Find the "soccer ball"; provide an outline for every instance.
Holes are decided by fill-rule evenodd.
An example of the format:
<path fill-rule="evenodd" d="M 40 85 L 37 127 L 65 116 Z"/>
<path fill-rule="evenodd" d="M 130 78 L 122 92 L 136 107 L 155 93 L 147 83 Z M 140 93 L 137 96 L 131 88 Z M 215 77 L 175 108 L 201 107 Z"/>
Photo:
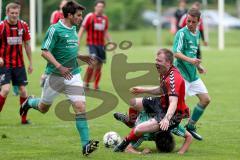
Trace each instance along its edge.
<path fill-rule="evenodd" d="M 118 133 L 114 132 L 115 131 L 111 131 L 104 134 L 106 135 L 103 136 L 103 140 L 104 146 L 108 148 L 112 148 L 119 144 L 121 142 L 121 138 Z"/>

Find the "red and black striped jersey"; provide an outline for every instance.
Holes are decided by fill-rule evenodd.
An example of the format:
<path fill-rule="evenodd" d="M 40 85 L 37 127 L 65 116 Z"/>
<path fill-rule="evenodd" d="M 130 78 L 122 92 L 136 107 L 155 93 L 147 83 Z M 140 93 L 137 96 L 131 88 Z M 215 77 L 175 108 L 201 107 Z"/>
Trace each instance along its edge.
<path fill-rule="evenodd" d="M 89 13 L 85 18 L 82 23 L 82 26 L 86 29 L 87 33 L 87 44 L 90 45 L 105 45 L 105 34 L 108 29 L 108 17 L 105 15 L 103 15 L 99 16 L 94 13 Z"/>
<path fill-rule="evenodd" d="M 163 93 L 161 96 L 161 106 L 167 110 L 167 109 L 169 106 L 169 96 L 177 96 L 178 98 L 177 108 L 175 114 L 175 115 L 177 114 L 183 117 L 178 117 L 180 118 L 189 117 L 189 109 L 185 102 L 185 82 L 178 69 L 173 66 L 172 66 L 168 72 L 165 75 L 161 76 L 161 80 L 160 85 L 163 92 Z"/>
<path fill-rule="evenodd" d="M 18 20 L 16 25 L 13 25 L 9 24 L 7 20 L 5 20 L 0 23 L 0 47 L 1 45 L 0 52 L 0 57 L 2 57 L 4 61 L 4 66 L 8 68 L 11 68 L 20 67 L 24 66 L 24 62 L 22 48 L 23 42 L 31 40 L 30 39 L 30 33 L 29 28 L 27 23 L 21 20 Z"/>

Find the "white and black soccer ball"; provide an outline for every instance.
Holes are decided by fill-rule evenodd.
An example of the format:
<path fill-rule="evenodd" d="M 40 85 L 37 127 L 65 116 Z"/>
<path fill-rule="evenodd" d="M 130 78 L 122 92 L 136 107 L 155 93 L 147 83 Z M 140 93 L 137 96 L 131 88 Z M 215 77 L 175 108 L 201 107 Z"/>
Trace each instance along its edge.
<path fill-rule="evenodd" d="M 103 140 L 104 146 L 108 148 L 112 148 L 119 144 L 121 142 L 121 138 L 118 133 L 114 132 L 115 131 L 111 131 L 104 134 L 106 135 L 103 136 Z"/>

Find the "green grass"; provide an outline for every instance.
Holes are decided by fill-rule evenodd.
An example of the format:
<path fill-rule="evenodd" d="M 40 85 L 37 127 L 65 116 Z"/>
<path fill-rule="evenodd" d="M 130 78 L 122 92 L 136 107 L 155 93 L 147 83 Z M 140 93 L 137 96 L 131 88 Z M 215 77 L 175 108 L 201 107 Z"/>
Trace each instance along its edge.
<path fill-rule="evenodd" d="M 109 149 L 102 146 L 102 138 L 105 133 L 112 130 L 117 132 L 122 136 L 126 135 L 129 131 L 125 126 L 115 121 L 111 114 L 116 111 L 126 112 L 128 107 L 119 97 L 119 102 L 116 108 L 112 111 L 98 118 L 89 121 L 90 130 L 92 138 L 101 140 L 100 149 L 88 158 L 84 158 L 81 153 L 78 134 L 75 128 L 75 123 L 60 120 L 56 116 L 54 110 L 57 103 L 65 97 L 61 96 L 57 99 L 48 113 L 43 115 L 34 110 L 30 110 L 29 114 L 32 124 L 27 126 L 20 125 L 18 112 L 19 106 L 19 98 L 15 97 L 10 93 L 3 110 L 0 115 L 0 136 L 5 134 L 8 138 L 0 138 L 0 159 L 9 160 L 15 159 L 20 160 L 52 160 L 81 159 L 120 159 L 145 159 L 143 160 L 166 159 L 172 160 L 179 159 L 205 159 L 209 160 L 216 159 L 216 160 L 223 159 L 239 159 L 240 155 L 239 151 L 240 147 L 240 132 L 239 121 L 240 103 L 237 99 L 240 94 L 239 73 L 238 69 L 240 68 L 239 57 L 240 59 L 239 50 L 239 31 L 232 31 L 230 35 L 226 35 L 232 42 L 227 41 L 227 48 L 223 51 L 218 51 L 214 45 L 207 48 L 203 48 L 203 65 L 207 68 L 208 73 L 202 77 L 209 91 L 212 101 L 199 123 L 198 131 L 205 139 L 201 142 L 194 140 L 189 151 L 185 155 L 180 156 L 175 153 L 167 154 L 162 154 L 156 153 L 144 156 L 119 153 L 114 153 Z M 132 62 L 136 63 L 153 62 L 157 47 L 153 46 L 144 46 L 139 43 L 142 40 L 137 38 L 140 31 L 133 32 L 115 33 L 112 35 L 117 38 L 117 42 L 124 39 L 133 38 L 133 42 L 137 44 L 128 50 L 122 51 L 118 49 L 116 53 L 125 53 L 128 57 L 128 63 Z M 28 92 L 40 97 L 41 91 L 39 84 L 39 79 L 41 74 L 44 70 L 45 62 L 40 56 L 40 49 L 33 57 L 34 61 L 34 72 L 29 78 Z M 111 82 L 111 61 L 113 58 L 112 53 L 108 53 L 108 61 L 104 68 L 101 84 L 101 89 L 117 96 L 117 94 Z M 87 110 L 93 109 L 101 103 L 99 99 L 87 98 Z M 188 98 L 187 102 L 191 109 L 197 101 L 197 98 Z M 144 142 L 141 148 L 145 147 L 155 148 L 153 142 Z M 179 148 L 183 141 L 180 137 L 175 137 L 177 145 L 175 151 Z M 136 76 L 140 73 L 132 73 L 131 76 Z M 122 66 L 118 66 L 120 71 Z M 150 40 L 154 41 L 153 36 Z"/>

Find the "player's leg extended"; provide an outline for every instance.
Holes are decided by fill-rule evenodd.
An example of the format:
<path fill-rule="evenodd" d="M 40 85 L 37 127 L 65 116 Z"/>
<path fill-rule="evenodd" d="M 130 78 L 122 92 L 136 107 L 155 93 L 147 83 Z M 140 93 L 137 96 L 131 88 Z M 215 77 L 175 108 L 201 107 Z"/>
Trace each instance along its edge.
<path fill-rule="evenodd" d="M 143 98 L 134 98 L 130 100 L 130 105 L 128 113 L 128 115 L 126 115 L 122 113 L 117 112 L 115 113 L 114 114 L 115 119 L 116 119 L 122 122 L 127 125 L 127 126 L 131 128 L 133 127 L 138 116 L 138 113 L 142 111 L 143 110 L 143 106 L 142 102 Z"/>
<path fill-rule="evenodd" d="M 190 120 L 189 119 L 189 124 L 191 125 L 195 125 L 196 123 L 200 118 L 204 112 L 206 108 L 210 102 L 210 98 L 208 94 L 209 93 L 205 93 L 203 94 L 197 94 L 197 96 L 199 99 L 199 103 L 195 106 Z"/>
<path fill-rule="evenodd" d="M 83 84 L 80 74 L 77 74 L 76 76 L 75 74 L 71 80 L 66 80 L 64 81 L 65 85 L 66 85 L 65 90 L 66 95 L 71 102 L 75 113 L 76 115 L 76 127 L 79 133 L 80 138 L 83 149 L 82 151 L 83 155 L 87 155 L 94 151 L 98 146 L 99 141 L 89 140 L 89 130 L 85 112 L 85 103 L 86 99 L 84 93 Z M 77 87 L 77 91 L 76 89 Z"/>
<path fill-rule="evenodd" d="M 10 84 L 5 84 L 1 86 L 0 99 L 0 112 L 1 112 L 6 100 L 8 93 L 9 95 L 10 88 Z"/>
<path fill-rule="evenodd" d="M 86 156 L 93 152 L 93 151 L 97 149 L 99 141 L 89 140 L 89 129 L 86 117 L 85 110 L 85 101 L 76 101 L 71 103 L 73 103 L 73 108 L 75 112 L 76 116 L 76 127 L 79 133 L 80 138 L 82 147 L 82 151 L 83 155 L 87 155 Z"/>
<path fill-rule="evenodd" d="M 147 121 L 140 124 L 131 130 L 131 131 L 121 143 L 114 148 L 114 152 L 123 152 L 128 145 L 129 145 L 131 141 L 136 141 L 145 133 L 149 133 L 154 132 L 159 130 L 159 126 L 158 122 L 154 119 L 151 119 Z"/>
<path fill-rule="evenodd" d="M 99 84 L 101 77 L 101 73 L 102 75 L 101 71 L 103 63 L 99 61 L 98 61 L 95 68 L 95 72 L 94 77 L 95 77 L 94 88 L 95 90 L 99 89 Z"/>
<path fill-rule="evenodd" d="M 20 97 L 19 102 L 20 102 L 20 106 L 26 101 L 27 97 L 27 92 L 25 86 L 21 85 L 22 86 L 17 86 L 18 88 L 19 93 Z M 27 119 L 27 112 L 25 112 L 21 117 L 21 123 L 24 124 L 29 124 L 29 121 Z M 15 86 L 16 88 L 16 85 Z"/>
<path fill-rule="evenodd" d="M 199 98 L 199 102 L 196 105 L 193 110 L 192 115 L 187 125 L 187 129 L 193 136 L 195 138 L 199 140 L 202 140 L 202 137 L 196 133 L 196 127 L 195 125 L 202 115 L 205 109 L 208 105 L 210 102 L 210 98 L 208 94 L 208 92 L 204 84 L 201 79 L 200 79 L 190 84 L 192 85 L 189 90 L 190 95 L 195 95 Z"/>
<path fill-rule="evenodd" d="M 39 98 L 34 98 L 31 96 L 29 96 L 25 102 L 21 105 L 20 111 L 20 115 L 24 114 L 29 108 L 33 108 L 33 109 L 37 110 L 42 113 L 46 113 L 48 111 L 56 96 L 58 96 L 59 93 L 51 88 L 49 84 L 49 77 L 47 77 L 46 81 L 43 88 L 41 99 Z"/>

